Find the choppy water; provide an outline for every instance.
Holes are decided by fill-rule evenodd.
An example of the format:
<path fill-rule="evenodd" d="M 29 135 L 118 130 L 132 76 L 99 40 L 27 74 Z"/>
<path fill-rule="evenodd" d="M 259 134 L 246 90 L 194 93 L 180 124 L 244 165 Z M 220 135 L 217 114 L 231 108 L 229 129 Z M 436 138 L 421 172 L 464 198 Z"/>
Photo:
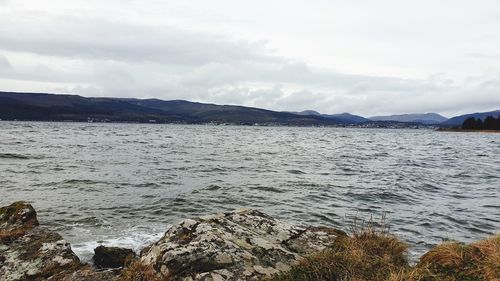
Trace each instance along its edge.
<path fill-rule="evenodd" d="M 417 130 L 204 126 L 0 122 L 0 206 L 19 200 L 27 200 L 37 208 L 40 221 L 54 228 L 73 244 L 73 248 L 83 259 L 88 259 L 94 246 L 101 242 L 140 248 L 163 233 L 168 226 L 184 218 L 240 208 L 256 208 L 290 222 L 333 226 L 348 229 L 351 216 L 379 218 L 385 212 L 392 230 L 413 246 L 415 256 L 447 237 L 467 241 L 483 238 L 500 230 L 500 134 L 452 133 Z"/>

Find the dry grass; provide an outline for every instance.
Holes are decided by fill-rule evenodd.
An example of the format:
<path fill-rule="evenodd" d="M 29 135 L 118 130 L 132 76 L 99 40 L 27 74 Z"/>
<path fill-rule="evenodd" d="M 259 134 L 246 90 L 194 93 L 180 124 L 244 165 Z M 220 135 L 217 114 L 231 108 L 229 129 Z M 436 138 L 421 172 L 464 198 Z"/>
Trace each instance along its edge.
<path fill-rule="evenodd" d="M 0 243 L 4 244 L 8 244 L 25 235 L 28 230 L 32 228 L 20 228 L 22 227 L 11 230 L 0 230 Z"/>
<path fill-rule="evenodd" d="M 407 278 L 406 280 L 443 280 L 472 281 L 477 280 L 500 281 L 500 234 L 481 241 L 467 245 L 455 242 L 446 242 L 432 249 L 421 257 L 420 261 L 412 271 L 420 271 L 420 279 L 411 279 Z"/>
<path fill-rule="evenodd" d="M 321 252 L 302 259 L 298 264 L 294 265 L 290 271 L 273 276 L 263 280 L 272 281 L 480 281 L 500 281 L 500 235 L 496 235 L 484 240 L 469 245 L 453 242 L 446 242 L 437 246 L 422 256 L 418 264 L 409 267 L 407 260 L 407 246 L 389 233 L 388 229 L 384 225 L 375 227 L 372 221 L 368 224 L 353 223 L 350 236 L 339 236 L 330 247 Z"/>
<path fill-rule="evenodd" d="M 386 280 L 390 277 L 392 273 L 408 266 L 407 255 L 407 245 L 389 233 L 383 228 L 375 227 L 374 224 L 359 227 L 358 224 L 354 224 L 351 236 L 338 236 L 330 247 L 319 253 L 305 258 L 292 268 L 289 272 L 273 276 L 266 280 L 287 281 L 320 281 L 369 280 L 373 281 Z"/>
<path fill-rule="evenodd" d="M 120 276 L 119 280 L 122 281 L 170 281 L 173 280 L 169 277 L 164 277 L 159 275 L 151 265 L 147 265 L 143 264 L 140 260 L 135 260 L 137 261 L 132 262 L 128 267 L 123 270 Z"/>
<path fill-rule="evenodd" d="M 500 235 L 496 235 L 487 239 L 467 245 L 455 242 L 447 242 L 437 246 L 422 256 L 419 263 L 415 266 L 411 268 L 404 269 L 397 273 L 392 274 L 388 281 L 480 281 L 500 281 Z"/>
<path fill-rule="evenodd" d="M 480 254 L 475 257 L 476 262 L 482 269 L 484 276 L 487 280 L 491 280 L 500 281 L 500 234 L 487 239 L 480 241 L 471 245 L 471 247 L 475 248 Z"/>

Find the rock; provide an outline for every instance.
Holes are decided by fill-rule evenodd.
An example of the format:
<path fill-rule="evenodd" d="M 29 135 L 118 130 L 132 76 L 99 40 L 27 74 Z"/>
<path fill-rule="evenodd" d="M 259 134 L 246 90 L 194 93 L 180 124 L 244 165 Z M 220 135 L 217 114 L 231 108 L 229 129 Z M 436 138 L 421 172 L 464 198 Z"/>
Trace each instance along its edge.
<path fill-rule="evenodd" d="M 241 210 L 232 212 L 186 220 L 170 228 L 160 240 L 142 251 L 141 256 L 142 263 L 151 265 L 164 276 L 173 276 L 173 280 L 254 280 L 290 269 L 290 265 L 296 262 L 299 258 L 325 248 L 339 235 L 346 235 L 342 232 L 331 228 L 320 228 L 295 226 L 282 222 L 256 210 Z"/>
<path fill-rule="evenodd" d="M 35 211 L 31 205 L 23 202 L 17 202 L 5 207 L 0 208 L 0 280 L 4 281 L 39 280 L 46 280 L 50 278 L 53 280 L 102 280 L 104 281 L 113 280 L 108 273 L 104 274 L 98 272 L 94 272 L 82 263 L 72 250 L 70 244 L 63 239 L 59 234 L 46 228 L 39 226 Z M 90 277 L 85 277 L 85 274 Z"/>
<path fill-rule="evenodd" d="M 85 266 L 76 271 L 66 274 L 62 277 L 58 277 L 57 281 L 121 281 L 120 276 L 119 278 L 120 271 L 115 269 L 105 270 L 101 271 L 97 271 L 89 265 L 85 265 Z"/>
<path fill-rule="evenodd" d="M 22 236 L 28 231 L 34 227 L 39 225 L 39 223 L 36 216 L 36 212 L 32 206 L 23 202 L 16 202 L 8 206 L 0 208 L 0 242 L 3 244 L 8 244 L 14 241 L 18 238 Z"/>
<path fill-rule="evenodd" d="M 295 226 L 278 220 L 256 210 L 243 210 L 189 219 L 171 227 L 160 240 L 141 251 L 140 260 L 135 260 L 135 253 L 129 249 L 101 246 L 95 249 L 94 262 L 98 268 L 121 268 L 119 269 L 97 270 L 87 264 L 83 264 L 73 252 L 70 245 L 57 233 L 39 225 L 35 211 L 31 205 L 23 202 L 17 202 L 9 206 L 0 208 L 0 281 L 39 281 L 43 280 L 62 281 L 107 281 L 132 280 L 136 277 L 142 280 L 162 280 L 208 280 L 217 281 L 258 280 L 263 277 L 289 270 L 296 261 L 304 256 L 321 250 L 330 245 L 335 238 L 346 233 L 331 228 Z M 125 270 L 120 269 L 125 266 Z"/>
<path fill-rule="evenodd" d="M 125 266 L 131 263 L 136 257 L 136 255 L 133 250 L 125 248 L 115 247 L 106 247 L 101 245 L 94 249 L 94 254 L 93 258 L 94 264 L 97 268 L 120 268 Z"/>

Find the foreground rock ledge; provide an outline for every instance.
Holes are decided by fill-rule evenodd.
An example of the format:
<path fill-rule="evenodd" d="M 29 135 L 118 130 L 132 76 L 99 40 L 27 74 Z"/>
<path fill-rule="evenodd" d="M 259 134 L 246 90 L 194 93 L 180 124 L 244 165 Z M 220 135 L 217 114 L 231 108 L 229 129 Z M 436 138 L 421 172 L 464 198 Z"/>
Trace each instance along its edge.
<path fill-rule="evenodd" d="M 240 210 L 232 212 L 186 220 L 170 228 L 159 241 L 142 251 L 141 256 L 141 261 L 146 264 L 150 264 L 164 276 L 172 276 L 181 280 L 255 280 L 278 272 L 290 270 L 290 265 L 301 257 L 324 249 L 341 232 L 330 228 L 307 228 L 290 225 L 255 210 Z"/>
<path fill-rule="evenodd" d="M 345 233 L 331 228 L 315 227 L 301 227 L 288 224 L 255 210 L 240 210 L 231 212 L 185 220 L 169 229 L 162 238 L 142 251 L 139 263 L 152 267 L 158 276 L 167 277 L 171 280 L 257 280 L 262 277 L 289 270 L 291 265 L 303 256 L 322 250 L 336 237 Z M 35 211 L 31 205 L 21 202 L 17 202 L 9 206 L 0 208 L 0 281 L 27 280 L 120 280 L 119 271 L 98 271 L 89 265 L 83 264 L 73 252 L 69 244 L 58 234 L 39 225 Z"/>
<path fill-rule="evenodd" d="M 59 234 L 44 227 L 40 226 L 36 216 L 36 212 L 31 205 L 23 202 L 17 202 L 8 206 L 0 208 L 0 280 L 4 281 L 27 280 L 45 280 L 49 279 L 54 280 L 113 280 L 117 274 L 109 271 L 96 272 L 89 266 L 81 263 L 79 259 L 71 249 L 70 244 L 63 239 Z"/>

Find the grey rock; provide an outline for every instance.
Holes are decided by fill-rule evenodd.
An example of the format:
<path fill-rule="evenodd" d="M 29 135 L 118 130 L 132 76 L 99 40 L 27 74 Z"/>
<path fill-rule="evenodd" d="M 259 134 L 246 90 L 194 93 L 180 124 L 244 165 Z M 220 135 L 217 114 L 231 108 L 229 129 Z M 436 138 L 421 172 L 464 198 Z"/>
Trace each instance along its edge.
<path fill-rule="evenodd" d="M 241 210 L 237 211 L 189 219 L 171 227 L 160 240 L 141 252 L 141 261 L 146 264 L 151 264 L 154 268 L 161 269 L 160 273 L 165 276 L 173 276 L 174 280 L 254 280 L 280 272 L 289 270 L 292 264 L 305 255 L 324 249 L 339 235 L 344 235 L 341 231 L 330 228 L 301 227 L 292 225 L 273 218 L 261 212 L 254 210 Z"/>
<path fill-rule="evenodd" d="M 94 254 L 93 258 L 94 264 L 97 268 L 120 268 L 124 267 L 132 262 L 136 257 L 136 255 L 133 250 L 127 248 L 115 247 L 106 247 L 101 245 L 94 249 Z"/>
<path fill-rule="evenodd" d="M 114 279 L 109 273 L 99 273 L 81 263 L 79 259 L 73 252 L 69 243 L 67 242 L 57 233 L 39 225 L 35 211 L 31 205 L 23 202 L 17 202 L 0 209 L 0 280 L 4 281 L 41 280 L 54 279 L 61 280 L 80 280 L 82 281 L 101 280 L 105 281 Z"/>
<path fill-rule="evenodd" d="M 173 280 L 198 281 L 207 280 L 220 281 L 255 280 L 281 272 L 290 270 L 291 266 L 302 257 L 321 250 L 330 245 L 335 238 L 346 233 L 332 228 L 295 226 L 281 221 L 255 210 L 240 210 L 231 212 L 189 219 L 171 227 L 160 240 L 144 249 L 141 253 L 139 262 L 154 270 L 153 274 Z M 0 209 L 0 281 L 43 280 L 76 281 L 119 281 L 121 269 L 97 270 L 87 264 L 83 264 L 73 252 L 70 245 L 57 233 L 39 225 L 35 211 L 32 206 L 23 202 L 18 202 Z M 127 260 L 132 260 L 135 254 L 131 250 L 111 247 L 98 247 L 94 259 L 99 267 L 126 267 Z"/>

